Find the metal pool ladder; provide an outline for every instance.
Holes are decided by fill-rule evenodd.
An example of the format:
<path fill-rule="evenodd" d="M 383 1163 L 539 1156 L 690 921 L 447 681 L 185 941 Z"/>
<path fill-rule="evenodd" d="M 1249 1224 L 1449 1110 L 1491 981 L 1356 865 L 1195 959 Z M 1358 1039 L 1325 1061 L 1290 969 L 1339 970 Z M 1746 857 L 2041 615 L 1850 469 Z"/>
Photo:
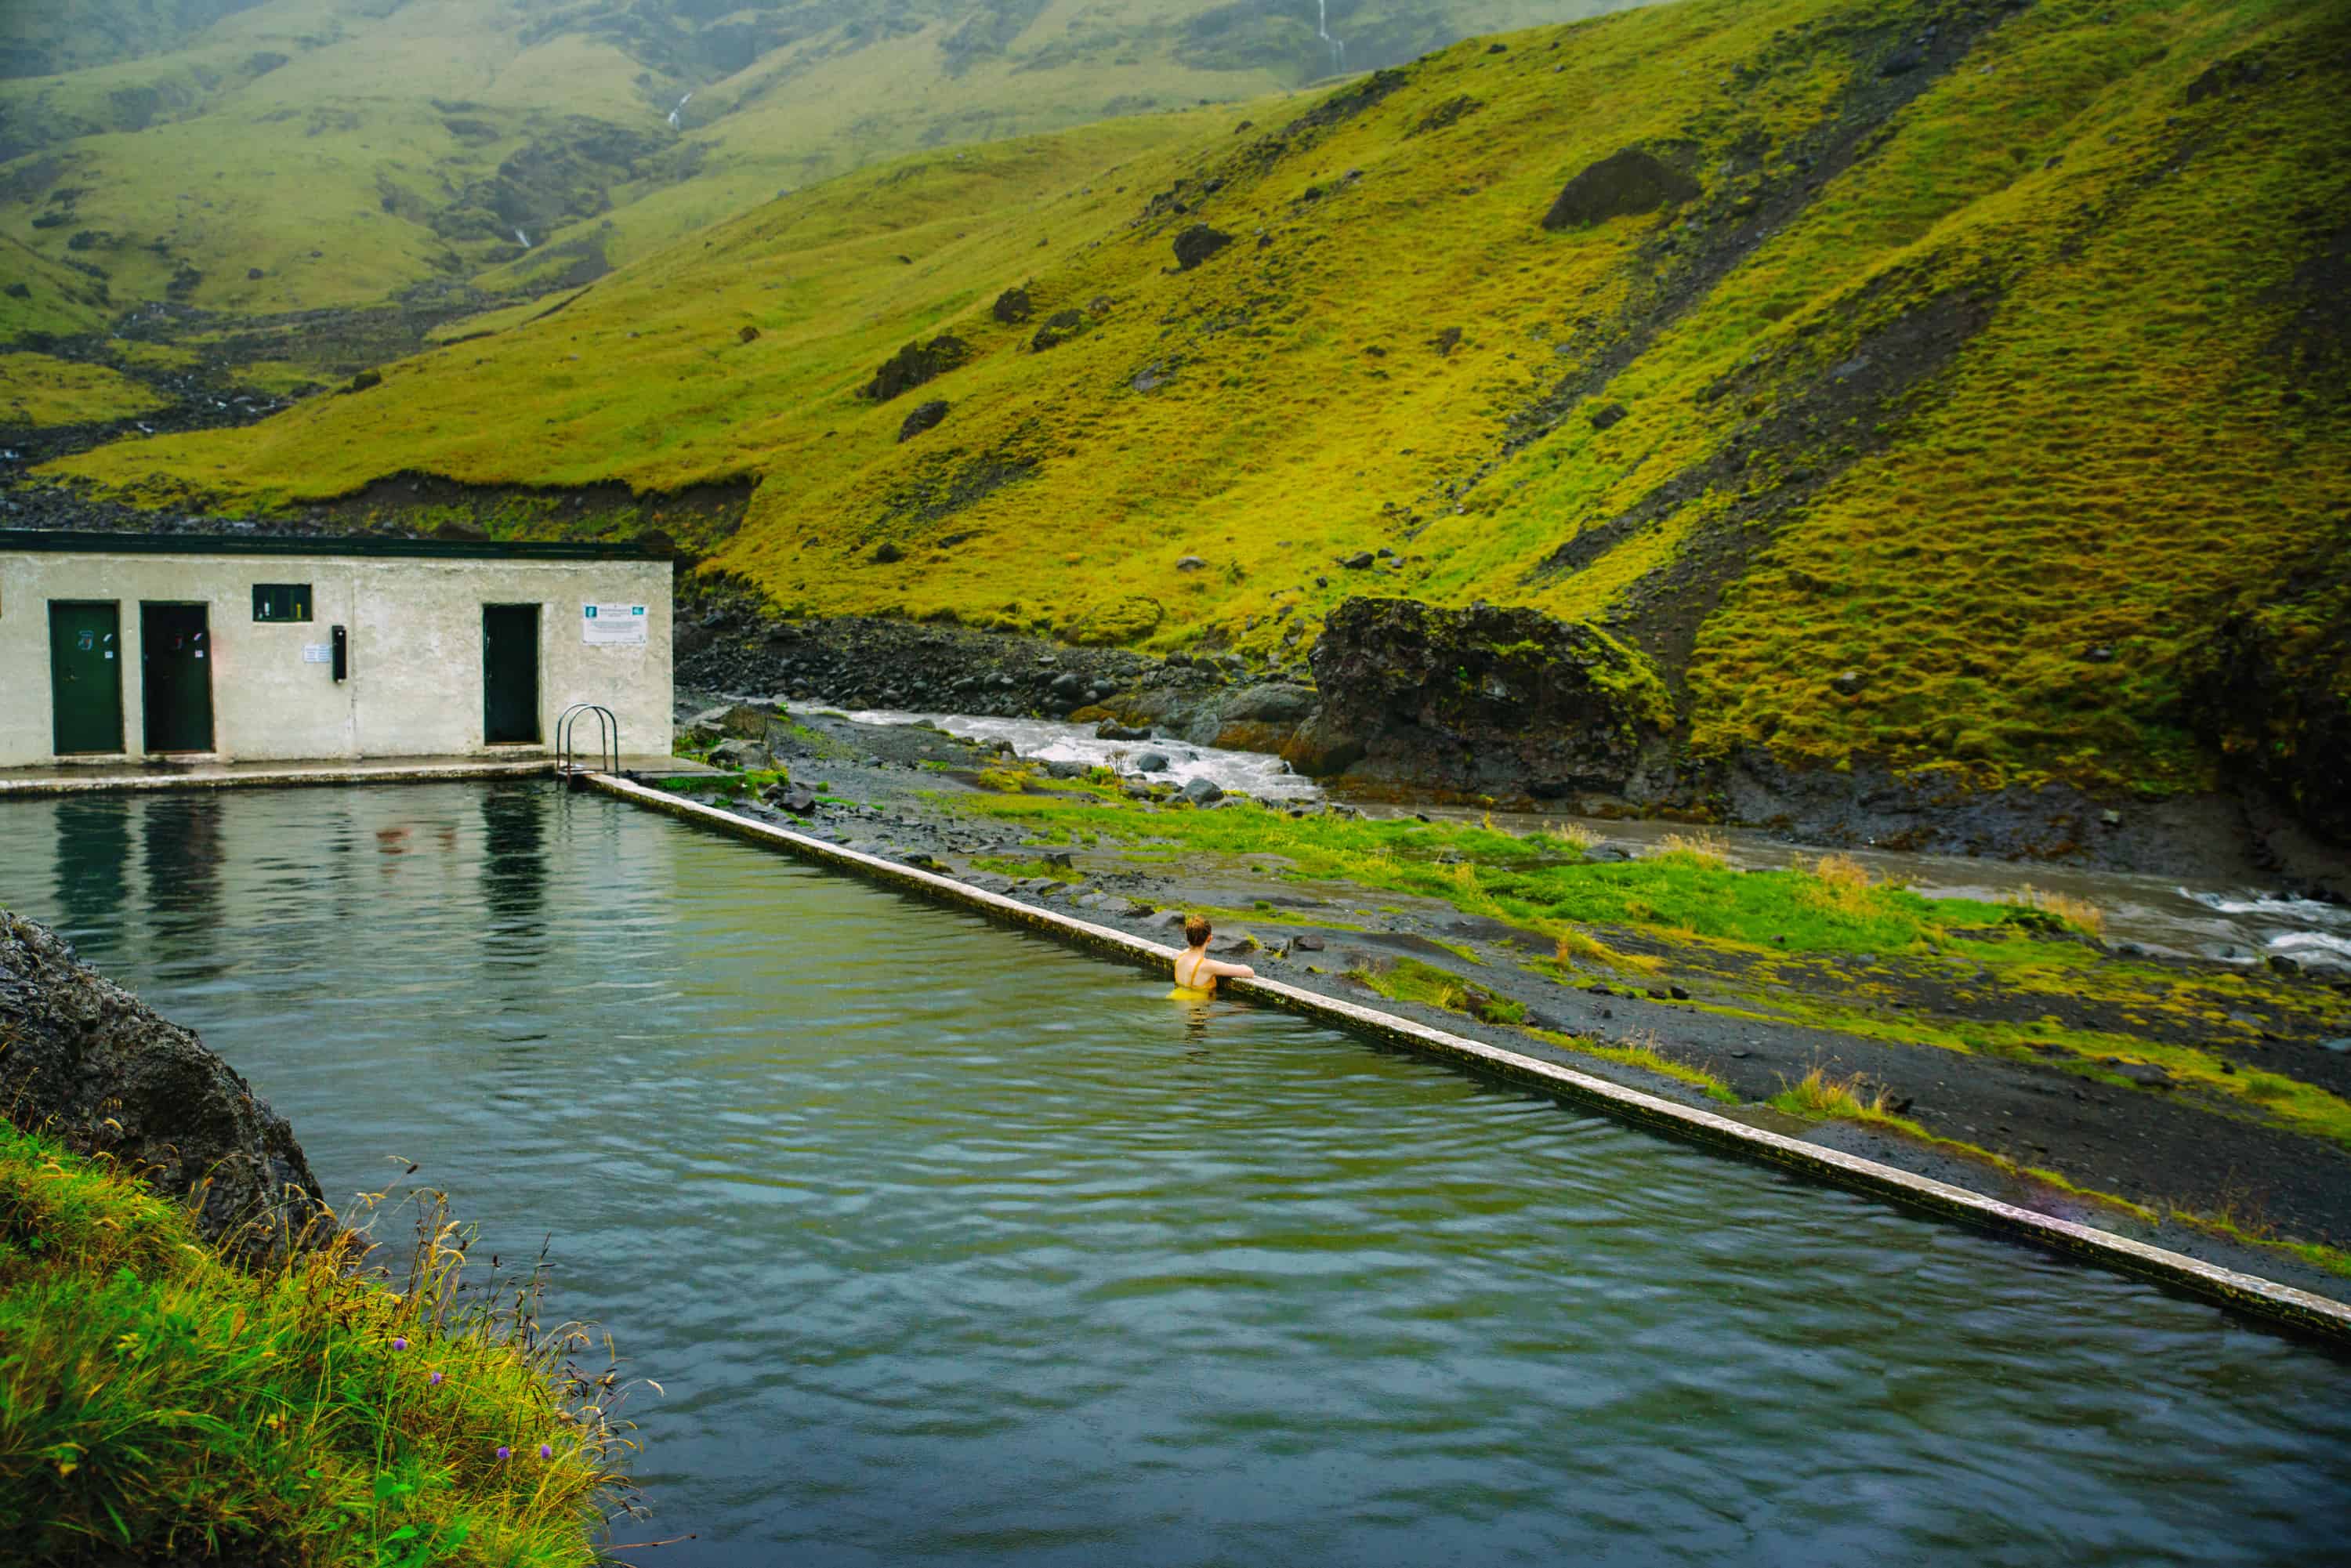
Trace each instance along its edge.
<path fill-rule="evenodd" d="M 601 705 L 582 702 L 571 705 L 559 716 L 556 728 L 559 777 L 565 779 L 574 789 L 585 789 L 585 774 L 596 770 L 615 774 L 620 772 L 620 731 L 616 715 Z M 597 761 L 602 765 L 600 769 L 592 769 L 580 764 L 576 758 L 575 733 L 580 719 L 594 715 L 597 727 Z"/>

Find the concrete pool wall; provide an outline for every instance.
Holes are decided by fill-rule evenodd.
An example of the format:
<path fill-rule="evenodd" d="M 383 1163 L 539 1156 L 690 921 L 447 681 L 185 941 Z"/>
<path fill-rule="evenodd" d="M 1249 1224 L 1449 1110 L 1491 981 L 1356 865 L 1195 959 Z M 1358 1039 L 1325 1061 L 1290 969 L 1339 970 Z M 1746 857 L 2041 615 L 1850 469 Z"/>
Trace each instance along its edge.
<path fill-rule="evenodd" d="M 2351 1304 L 2008 1203 L 1862 1157 L 1760 1129 L 1694 1106 L 1684 1105 L 1554 1063 L 1349 1002 L 1260 978 L 1228 982 L 1234 994 L 1490 1077 L 1542 1092 L 1670 1135 L 1704 1143 L 1834 1184 L 2172 1286 L 2267 1320 L 2340 1340 L 2351 1341 Z M 893 886 L 958 904 L 1130 963 L 1153 968 L 1171 965 L 1176 950 L 1115 930 L 1021 903 L 959 881 L 737 815 L 614 776 L 594 774 L 585 781 L 619 799 Z"/>

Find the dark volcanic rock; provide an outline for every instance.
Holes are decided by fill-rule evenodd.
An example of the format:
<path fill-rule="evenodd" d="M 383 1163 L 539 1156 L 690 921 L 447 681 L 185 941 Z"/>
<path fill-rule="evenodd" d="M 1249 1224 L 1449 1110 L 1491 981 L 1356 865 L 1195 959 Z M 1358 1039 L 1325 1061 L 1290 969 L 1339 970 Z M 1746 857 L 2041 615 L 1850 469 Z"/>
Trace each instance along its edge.
<path fill-rule="evenodd" d="M 1695 198 L 1701 189 L 1693 179 L 1640 149 L 1625 149 L 1591 165 L 1570 180 L 1543 218 L 1541 225 L 1549 231 L 1581 226 L 1620 216 L 1647 213 Z"/>
<path fill-rule="evenodd" d="M 1016 324 L 1027 321 L 1033 313 L 1033 302 L 1028 291 L 1021 287 L 1010 287 L 999 294 L 992 307 L 993 318 L 1000 323 Z"/>
<path fill-rule="evenodd" d="M 1197 223 L 1178 234 L 1173 245 L 1179 272 L 1192 270 L 1233 242 L 1230 235 Z"/>
<path fill-rule="evenodd" d="M 1589 625 L 1559 621 L 1531 609 L 1480 606 L 1448 612 L 1411 600 L 1346 600 L 1331 616 L 1311 659 L 1322 705 L 1282 752 L 1300 771 L 1517 798 L 1554 799 L 1582 791 L 1620 794 L 1662 754 L 1672 711 L 1662 683 L 1644 657 Z"/>
<path fill-rule="evenodd" d="M 1092 321 L 1086 313 L 1076 309 L 1063 309 L 1048 318 L 1032 337 L 1031 347 L 1033 350 L 1042 351 L 1081 336 L 1092 327 Z"/>
<path fill-rule="evenodd" d="M 969 344 L 951 335 L 943 335 L 926 344 L 911 341 L 878 368 L 873 379 L 860 390 L 860 395 L 873 402 L 886 402 L 962 365 L 970 356 Z"/>
<path fill-rule="evenodd" d="M 277 1239 L 331 1227 L 317 1182 L 287 1122 L 253 1095 L 247 1083 L 191 1032 L 162 1018 L 125 990 L 80 963 L 64 939 L 35 922 L 0 912 L 0 1076 L 9 1086 L 13 1121 L 48 1132 L 79 1152 L 106 1154 L 171 1197 L 195 1197 L 198 1229 L 234 1252 L 264 1255 Z"/>
<path fill-rule="evenodd" d="M 946 400 L 930 400 L 920 404 L 908 413 L 900 428 L 897 440 L 903 443 L 938 425 L 946 417 L 951 406 Z"/>
<path fill-rule="evenodd" d="M 2240 773 L 2275 792 L 2314 831 L 2339 845 L 2351 845 L 2351 585 L 2331 568 L 2315 578 L 2325 586 L 2293 601 L 2230 617 L 2191 658 L 2186 672 L 2189 715 L 2198 732 L 2220 749 Z"/>

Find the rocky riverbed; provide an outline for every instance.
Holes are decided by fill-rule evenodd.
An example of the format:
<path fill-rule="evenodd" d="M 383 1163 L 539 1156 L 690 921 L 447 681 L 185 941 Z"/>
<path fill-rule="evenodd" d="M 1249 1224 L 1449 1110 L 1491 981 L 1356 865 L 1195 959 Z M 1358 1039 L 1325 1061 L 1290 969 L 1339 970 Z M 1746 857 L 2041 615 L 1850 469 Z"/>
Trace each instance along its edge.
<path fill-rule="evenodd" d="M 871 725 L 815 706 L 731 702 L 706 692 L 681 699 L 683 732 L 748 772 L 679 786 L 754 817 L 1165 941 L 1183 910 L 1215 911 L 1221 950 L 1285 981 L 1396 1011 L 1907 1168 L 2335 1294 L 2345 1281 L 2322 1266 L 2169 1218 L 2174 1209 L 2351 1251 L 2351 1150 L 2138 1061 L 2082 1062 L 2054 1050 L 1973 1051 L 1898 1039 L 1909 1019 L 1923 1036 L 1966 1019 L 2026 1019 L 2057 1008 L 2080 1028 L 2137 1032 L 2148 1050 L 2214 1043 L 2210 1020 L 2085 998 L 2066 1005 L 1949 964 L 1875 952 L 1777 959 L 1645 926 L 1595 928 L 1595 936 L 1645 967 L 1612 977 L 1564 977 L 1539 961 L 1548 939 L 1434 898 L 1287 876 L 1269 858 L 1128 853 L 1152 839 L 1148 812 L 1259 809 L 1200 780 L 1188 789 L 1144 773 L 1098 794 L 1127 800 L 1138 817 L 1132 841 L 1046 842 L 1029 826 L 971 808 L 1008 789 L 1047 789 L 1086 773 L 1079 762 L 1022 765 L 1008 745 L 914 724 Z M 2351 1096 L 2351 974 L 2252 971 L 2182 957 L 2127 959 L 2166 983 L 2242 986 L 2243 1003 L 2220 1030 L 2245 1066 Z M 1767 1104 L 1814 1071 L 1863 1086 L 1917 1131 L 1788 1114 Z M 1440 972 L 1458 981 L 1445 1005 L 1400 994 L 1395 978 Z M 1278 806 L 1302 818 L 1360 814 L 1344 801 L 1303 797 Z M 1626 860 L 1646 851 L 1632 841 L 1593 845 L 1594 860 Z M 2062 943 L 2080 938 L 2024 927 L 2000 939 Z M 1646 1053 L 1687 1078 L 1641 1064 Z M 1178 690 L 1229 690 L 1186 679 Z"/>
<path fill-rule="evenodd" d="M 1761 752 L 1693 765 L 1673 747 L 1662 691 L 1625 650 L 1533 612 L 1478 607 L 1449 612 L 1402 600 L 1351 600 L 1333 618 L 1306 664 L 1254 664 L 1235 653 L 1150 655 L 947 625 L 875 618 L 775 619 L 747 585 L 705 576 L 688 580 L 679 611 L 676 677 L 683 687 L 777 695 L 842 707 L 1063 717 L 1271 755 L 1355 798 L 1446 801 L 1597 816 L 1656 817 L 1768 826 L 1800 842 L 2026 859 L 2273 887 L 2327 898 L 2351 896 L 2351 857 L 2257 789 L 2150 800 L 2108 800 L 2059 782 L 1974 791 L 1938 775 L 1900 776 L 1859 761 L 1850 770 L 1798 769 Z"/>

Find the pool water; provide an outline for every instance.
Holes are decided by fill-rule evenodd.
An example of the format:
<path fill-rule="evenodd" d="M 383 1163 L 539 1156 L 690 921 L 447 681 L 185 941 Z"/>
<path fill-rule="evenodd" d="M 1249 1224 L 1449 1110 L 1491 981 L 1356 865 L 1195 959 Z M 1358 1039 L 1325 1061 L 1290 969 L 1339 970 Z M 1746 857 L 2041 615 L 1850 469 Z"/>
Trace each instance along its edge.
<path fill-rule="evenodd" d="M 416 1162 L 507 1253 L 552 1243 L 555 1315 L 598 1319 L 668 1395 L 637 1399 L 652 1532 L 698 1537 L 648 1558 L 663 1564 L 1790 1563 L 2314 1563 L 2341 1550 L 2351 1522 L 2351 1360 L 2156 1289 L 1487 1084 L 1277 1012 L 1168 1003 L 1166 982 L 609 801 L 529 784 L 172 794 L 0 803 L 0 900 L 65 929 L 88 958 L 206 1037 L 290 1120 L 333 1198 Z"/>

